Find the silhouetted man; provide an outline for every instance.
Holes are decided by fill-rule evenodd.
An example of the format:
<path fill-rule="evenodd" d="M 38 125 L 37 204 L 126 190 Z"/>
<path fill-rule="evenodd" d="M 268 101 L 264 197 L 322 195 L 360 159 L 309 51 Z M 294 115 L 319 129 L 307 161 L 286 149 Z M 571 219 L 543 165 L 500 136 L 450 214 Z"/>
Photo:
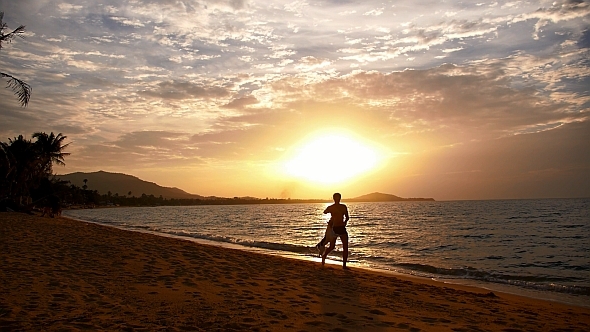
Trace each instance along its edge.
<path fill-rule="evenodd" d="M 349 219 L 348 209 L 345 204 L 340 204 L 341 197 L 341 193 L 334 193 L 333 196 L 334 204 L 330 205 L 324 210 L 324 214 L 330 213 L 331 217 L 329 222 L 332 226 L 333 230 L 336 234 L 336 236 L 340 238 L 343 245 L 343 268 L 346 268 L 348 253 L 348 234 L 346 229 L 346 225 Z M 336 242 L 336 238 L 335 240 L 330 242 L 330 246 L 325 250 L 322 256 L 322 265 L 324 265 L 327 255 L 334 249 Z"/>

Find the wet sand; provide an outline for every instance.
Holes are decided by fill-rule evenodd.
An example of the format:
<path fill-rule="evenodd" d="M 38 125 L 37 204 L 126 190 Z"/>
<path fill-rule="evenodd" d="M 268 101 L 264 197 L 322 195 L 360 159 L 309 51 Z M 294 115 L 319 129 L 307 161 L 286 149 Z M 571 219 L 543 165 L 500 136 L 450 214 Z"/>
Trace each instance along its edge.
<path fill-rule="evenodd" d="M 400 277 L 354 268 L 345 271 L 338 264 L 322 267 L 320 263 L 259 254 L 204 245 L 182 240 L 128 231 L 61 218 L 45 218 L 16 213 L 0 213 L 0 331 L 301 331 L 590 331 L 590 309 L 500 293 L 492 293 L 483 289 L 450 285 L 409 277 Z"/>

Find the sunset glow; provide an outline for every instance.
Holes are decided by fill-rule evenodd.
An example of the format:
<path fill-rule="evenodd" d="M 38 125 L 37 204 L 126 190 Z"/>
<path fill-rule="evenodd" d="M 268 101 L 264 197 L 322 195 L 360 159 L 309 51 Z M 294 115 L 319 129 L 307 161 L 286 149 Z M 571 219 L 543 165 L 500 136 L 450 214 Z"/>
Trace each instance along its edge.
<path fill-rule="evenodd" d="M 226 0 L 164 1 L 67 0 L 53 1 L 29 0 L 25 1 L 0 1 L 6 32 L 26 25 L 25 33 L 0 47 L 0 71 L 25 81 L 32 89 L 30 102 L 23 108 L 11 88 L 0 88 L 0 143 L 22 135 L 29 138 L 35 131 L 62 133 L 69 143 L 65 165 L 54 168 L 57 174 L 104 171 L 129 174 L 150 182 L 204 196 L 325 198 L 338 189 L 346 198 L 379 191 L 405 197 L 432 197 L 439 200 L 515 198 L 590 197 L 590 66 L 587 58 L 590 48 L 590 2 L 563 0 L 517 1 L 431 1 L 409 0 L 294 1 Z"/>
<path fill-rule="evenodd" d="M 325 135 L 312 140 L 304 144 L 298 151 L 297 155 L 290 160 L 286 162 L 285 167 L 287 173 L 298 178 L 317 183 L 333 184 L 347 180 L 371 170 L 376 166 L 379 158 L 376 151 L 358 141 L 346 136 L 334 135 Z"/>

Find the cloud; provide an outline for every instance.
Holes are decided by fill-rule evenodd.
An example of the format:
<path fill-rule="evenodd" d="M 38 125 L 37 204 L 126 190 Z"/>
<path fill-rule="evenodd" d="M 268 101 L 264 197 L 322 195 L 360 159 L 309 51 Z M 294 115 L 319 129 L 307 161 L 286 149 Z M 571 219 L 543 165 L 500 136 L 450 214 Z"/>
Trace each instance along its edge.
<path fill-rule="evenodd" d="M 380 8 L 378 9 L 374 9 L 367 12 L 362 15 L 369 16 L 379 16 L 383 14 L 383 9 L 385 8 Z"/>
<path fill-rule="evenodd" d="M 295 66 L 295 69 L 306 72 L 308 71 L 319 70 L 322 68 L 326 68 L 333 62 L 328 59 L 324 58 L 325 59 L 317 58 L 312 56 L 308 56 L 300 59 L 299 63 Z"/>
<path fill-rule="evenodd" d="M 201 84 L 182 81 L 174 81 L 159 82 L 153 90 L 148 90 L 140 91 L 139 94 L 151 97 L 155 97 L 165 99 L 172 99 L 177 100 L 202 98 L 206 99 L 213 98 L 225 97 L 229 95 L 227 89 L 220 87 L 212 87 L 204 86 Z"/>
<path fill-rule="evenodd" d="M 485 199 L 530 197 L 535 198 L 585 197 L 589 194 L 587 190 L 590 181 L 586 175 L 590 169 L 590 156 L 576 151 L 587 151 L 589 147 L 590 122 L 578 122 L 565 125 L 557 129 L 535 134 L 520 135 L 494 140 L 466 144 L 455 148 L 442 150 L 428 157 L 428 161 L 414 159 L 412 164 L 425 166 L 420 170 L 423 175 L 416 178 L 404 180 L 410 182 L 416 192 L 429 192 L 436 197 L 446 196 L 450 199 L 463 199 L 477 195 Z"/>
<path fill-rule="evenodd" d="M 76 154 L 72 154 L 72 161 L 76 162 L 79 166 L 87 169 L 91 167 L 112 167 L 147 168 L 172 166 L 182 161 L 188 165 L 195 165 L 203 162 L 198 153 L 198 148 L 191 143 L 187 134 L 162 131 L 142 131 L 128 133 L 113 141 L 105 140 L 99 144 L 93 143 L 77 148 Z"/>
<path fill-rule="evenodd" d="M 587 49 L 590 48 L 590 28 L 589 28 L 585 30 L 584 30 L 582 34 L 577 42 L 577 46 L 583 49 Z"/>
<path fill-rule="evenodd" d="M 590 14 L 590 6 L 586 1 L 580 0 L 562 0 L 553 2 L 549 8 L 539 8 L 537 11 L 519 16 L 515 21 L 524 20 L 535 19 L 537 20 L 534 31 L 533 36 L 534 39 L 539 39 L 544 28 L 548 26 L 549 23 L 559 23 L 565 21 L 569 21 L 589 16 Z"/>
<path fill-rule="evenodd" d="M 304 134 L 328 127 L 342 127 L 361 134 L 405 156 L 415 156 L 424 151 L 442 151 L 493 140 L 516 142 L 526 137 L 551 136 L 565 146 L 580 138 L 565 133 L 589 121 L 588 15 L 590 10 L 587 1 L 502 1 L 488 3 L 413 1 L 403 0 L 389 6 L 377 1 L 279 1 L 274 3 L 234 0 L 212 1 L 149 0 L 137 2 L 70 0 L 56 4 L 40 0 L 5 2 L 5 20 L 10 27 L 27 24 L 27 38 L 17 40 L 0 50 L 0 69 L 27 81 L 34 88 L 30 105 L 25 109 L 20 108 L 10 90 L 0 90 L 0 136 L 10 137 L 40 130 L 62 132 L 75 142 L 68 168 L 133 164 L 136 168 L 199 164 L 214 161 L 219 165 L 277 158 Z M 548 177 L 559 166 L 554 164 L 545 171 L 531 169 L 531 174 Z"/>
<path fill-rule="evenodd" d="M 523 127 L 549 123 L 580 121 L 586 118 L 583 114 L 571 114 L 565 111 L 573 104 L 574 100 L 567 103 L 562 99 L 552 100 L 550 96 L 541 97 L 535 89 L 512 87 L 510 77 L 502 66 L 496 62 L 488 65 L 464 66 L 446 65 L 429 70 L 410 70 L 402 72 L 383 73 L 375 72 L 359 72 L 344 76 L 331 78 L 319 83 L 312 85 L 294 79 L 285 79 L 281 84 L 275 83 L 274 95 L 297 99 L 309 98 L 318 102 L 354 105 L 365 112 L 376 111 L 388 117 L 384 121 L 397 129 L 398 134 L 406 134 L 414 131 L 433 130 L 440 128 L 452 128 L 466 132 L 471 132 L 472 139 L 480 139 L 484 137 L 498 137 L 517 132 Z M 300 91 L 299 97 L 292 97 L 293 91 Z"/>
<path fill-rule="evenodd" d="M 255 97 L 251 96 L 246 96 L 248 97 L 238 98 L 233 100 L 229 103 L 221 107 L 226 108 L 242 109 L 246 106 L 251 105 L 258 103 L 258 101 Z"/>

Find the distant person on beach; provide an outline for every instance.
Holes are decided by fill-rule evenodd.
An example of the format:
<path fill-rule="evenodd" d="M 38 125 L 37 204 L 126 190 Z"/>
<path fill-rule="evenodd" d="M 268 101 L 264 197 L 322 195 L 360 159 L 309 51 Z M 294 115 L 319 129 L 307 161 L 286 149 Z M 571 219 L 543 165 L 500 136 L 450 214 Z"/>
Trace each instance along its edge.
<path fill-rule="evenodd" d="M 334 193 L 333 196 L 334 203 L 326 208 L 323 213 L 325 214 L 330 213 L 331 215 L 328 227 L 332 227 L 335 234 L 336 232 L 336 237 L 330 242 L 330 246 L 325 250 L 322 256 L 322 265 L 324 265 L 327 255 L 335 248 L 336 240 L 339 236 L 343 246 L 343 268 L 346 268 L 346 266 L 348 255 L 348 234 L 346 229 L 346 225 L 349 219 L 349 214 L 346 205 L 340 203 L 341 197 L 341 193 Z M 325 244 L 322 239 L 321 243 Z"/>

